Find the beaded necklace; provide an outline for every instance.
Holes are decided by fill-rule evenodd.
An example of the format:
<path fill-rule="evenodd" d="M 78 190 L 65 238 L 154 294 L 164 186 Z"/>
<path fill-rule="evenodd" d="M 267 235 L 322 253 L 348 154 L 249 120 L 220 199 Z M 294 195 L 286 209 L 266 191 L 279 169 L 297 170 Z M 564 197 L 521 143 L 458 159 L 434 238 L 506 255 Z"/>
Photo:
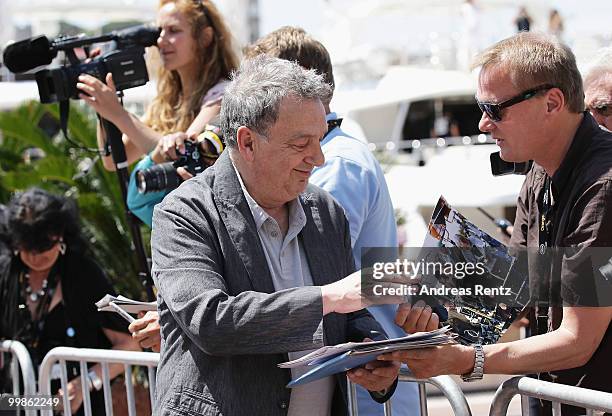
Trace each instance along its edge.
<path fill-rule="evenodd" d="M 44 289 L 34 292 L 29 285 L 29 276 L 27 272 L 21 272 L 19 278 L 20 285 L 22 292 L 22 300 L 30 299 L 33 303 L 37 303 L 34 314 L 31 314 L 26 304 L 20 304 L 19 309 L 23 311 L 24 325 L 19 329 L 18 338 L 23 340 L 25 344 L 37 348 L 39 344 L 40 338 L 44 328 L 46 316 L 48 313 L 50 305 L 56 286 L 57 278 L 52 278 L 52 284 L 49 284 L 48 279 L 45 279 L 47 285 L 43 282 Z M 32 295 L 35 295 L 35 300 Z"/>
<path fill-rule="evenodd" d="M 26 285 L 25 290 L 26 294 L 33 303 L 36 303 L 46 295 L 48 288 L 48 279 L 46 278 L 43 280 L 41 288 L 37 291 L 33 291 L 33 290 L 30 284 L 30 276 L 28 272 L 25 272 L 24 277 L 25 275 Z"/>

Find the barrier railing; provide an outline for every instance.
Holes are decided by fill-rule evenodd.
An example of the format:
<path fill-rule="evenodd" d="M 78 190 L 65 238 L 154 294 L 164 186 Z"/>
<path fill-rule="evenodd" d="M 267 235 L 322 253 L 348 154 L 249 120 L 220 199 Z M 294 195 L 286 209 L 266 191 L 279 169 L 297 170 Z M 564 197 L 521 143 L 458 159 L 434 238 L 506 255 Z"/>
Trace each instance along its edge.
<path fill-rule="evenodd" d="M 129 416 L 136 415 L 136 408 L 132 378 L 132 365 L 147 366 L 149 381 L 149 397 L 153 409 L 155 394 L 155 369 L 159 361 L 159 353 L 110 350 L 72 348 L 66 347 L 57 347 L 48 352 L 41 365 L 39 373 L 39 385 L 40 395 L 51 395 L 51 382 L 53 366 L 58 362 L 60 366 L 60 379 L 62 391 L 66 391 L 68 385 L 66 362 L 79 362 L 84 411 L 86 416 L 91 416 L 91 401 L 89 387 L 87 363 L 101 363 L 105 411 L 106 416 L 112 416 L 113 412 L 110 379 L 109 364 L 124 364 L 125 384 Z M 68 395 L 64 395 L 63 401 L 64 415 L 71 416 L 70 404 Z M 53 416 L 53 410 L 42 411 L 42 415 Z"/>
<path fill-rule="evenodd" d="M 561 416 L 561 404 L 565 404 L 585 408 L 587 416 L 594 415 L 594 411 L 612 413 L 612 394 L 578 387 L 565 385 L 543 381 L 528 377 L 514 377 L 502 383 L 497 390 L 491 405 L 489 416 L 502 416 L 506 415 L 510 401 L 516 395 L 532 397 L 552 402 L 552 410 L 554 416 Z M 526 400 L 522 400 L 522 411 L 523 415 L 528 415 Z"/>
<path fill-rule="evenodd" d="M 439 376 L 426 379 L 418 379 L 412 376 L 407 370 L 402 368 L 400 371 L 399 382 L 415 382 L 419 384 L 419 392 L 420 416 L 427 416 L 428 414 L 426 391 L 426 384 L 430 384 L 438 388 L 448 400 L 455 415 L 460 416 L 471 416 L 471 411 L 462 390 L 450 376 Z M 350 416 L 358 416 L 359 412 L 357 407 L 356 388 L 354 383 L 348 381 L 349 391 L 349 396 L 348 400 Z M 391 404 L 392 399 L 385 403 L 384 410 L 385 416 L 392 416 Z"/>
<path fill-rule="evenodd" d="M 10 370 L 13 387 L 13 394 L 18 395 L 32 395 L 36 394 L 36 382 L 34 368 L 27 348 L 21 342 L 10 340 L 0 341 L 0 353 L 11 353 Z M 36 416 L 36 410 L 28 410 L 24 413 L 28 416 Z M 23 392 L 20 391 L 20 372 L 23 385 Z"/>

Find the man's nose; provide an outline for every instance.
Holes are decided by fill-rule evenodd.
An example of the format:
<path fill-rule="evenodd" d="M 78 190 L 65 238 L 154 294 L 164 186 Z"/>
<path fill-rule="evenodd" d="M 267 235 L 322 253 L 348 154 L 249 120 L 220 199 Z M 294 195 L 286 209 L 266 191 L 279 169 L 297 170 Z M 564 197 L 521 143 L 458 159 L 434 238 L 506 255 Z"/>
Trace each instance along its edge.
<path fill-rule="evenodd" d="M 312 145 L 311 148 L 312 148 L 310 157 L 309 158 L 308 163 L 309 163 L 317 167 L 323 165 L 325 161 L 325 159 L 321 146 L 321 142 L 317 140 L 315 140 Z"/>
<path fill-rule="evenodd" d="M 478 126 L 479 130 L 486 133 L 491 131 L 493 127 L 494 124 L 485 112 L 482 112 L 482 115 L 479 122 Z"/>

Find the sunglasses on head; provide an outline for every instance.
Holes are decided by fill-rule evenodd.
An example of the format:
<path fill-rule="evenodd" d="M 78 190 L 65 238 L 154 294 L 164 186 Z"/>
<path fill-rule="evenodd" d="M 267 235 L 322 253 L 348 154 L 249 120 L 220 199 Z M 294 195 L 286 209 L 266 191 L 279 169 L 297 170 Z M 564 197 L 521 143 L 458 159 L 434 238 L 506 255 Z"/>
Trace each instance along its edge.
<path fill-rule="evenodd" d="M 595 106 L 587 106 L 587 107 L 592 113 L 596 113 L 604 117 L 608 117 L 612 115 L 612 103 L 605 103 Z"/>
<path fill-rule="evenodd" d="M 52 238 L 50 239 L 43 239 L 35 241 L 30 242 L 25 244 L 18 244 L 19 250 L 27 251 L 33 254 L 40 254 L 50 250 L 63 241 L 63 238 Z"/>
<path fill-rule="evenodd" d="M 540 92 L 554 88 L 555 86 L 548 84 L 546 84 L 524 91 L 517 95 L 507 100 L 497 104 L 493 103 L 476 101 L 482 112 L 487 114 L 488 118 L 494 122 L 498 122 L 502 120 L 502 110 L 509 107 L 534 97 Z"/>

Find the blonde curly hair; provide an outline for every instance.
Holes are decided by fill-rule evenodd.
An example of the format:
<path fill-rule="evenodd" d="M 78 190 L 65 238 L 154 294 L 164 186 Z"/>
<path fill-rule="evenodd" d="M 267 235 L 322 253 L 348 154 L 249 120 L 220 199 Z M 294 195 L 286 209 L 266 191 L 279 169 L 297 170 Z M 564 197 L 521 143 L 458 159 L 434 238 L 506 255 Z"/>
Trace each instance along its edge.
<path fill-rule="evenodd" d="M 196 76 L 197 80 L 195 90 L 188 92 L 183 91 L 178 71 L 169 71 L 159 64 L 157 71 L 157 95 L 146 111 L 143 121 L 154 130 L 163 134 L 179 131 L 185 131 L 193 121 L 201 109 L 202 99 L 208 90 L 222 79 L 228 79 L 232 71 L 238 67 L 238 59 L 233 48 L 231 35 L 228 28 L 216 6 L 210 0 L 160 0 L 159 8 L 168 3 L 174 3 L 179 11 L 183 14 L 190 24 L 191 28 L 191 34 L 197 45 L 197 49 L 194 53 L 197 60 L 199 70 Z M 213 40 L 206 46 L 203 37 L 199 35 L 208 26 L 213 27 Z M 159 52 L 155 49 L 151 60 L 159 62 Z"/>

